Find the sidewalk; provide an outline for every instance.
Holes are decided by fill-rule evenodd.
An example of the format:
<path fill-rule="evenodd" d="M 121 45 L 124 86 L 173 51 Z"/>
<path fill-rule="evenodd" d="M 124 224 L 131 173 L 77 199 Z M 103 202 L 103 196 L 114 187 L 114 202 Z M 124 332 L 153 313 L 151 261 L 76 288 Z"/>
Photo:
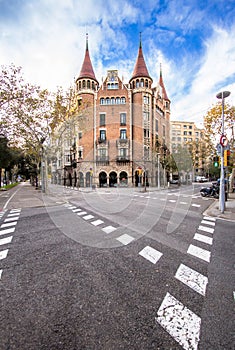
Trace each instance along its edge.
<path fill-rule="evenodd" d="M 209 216 L 217 217 L 218 218 L 230 220 L 235 222 L 235 193 L 229 193 L 228 195 L 228 199 L 225 203 L 225 210 L 222 214 L 219 208 L 219 200 L 217 200 L 213 203 L 211 205 L 204 213 L 204 215 Z"/>

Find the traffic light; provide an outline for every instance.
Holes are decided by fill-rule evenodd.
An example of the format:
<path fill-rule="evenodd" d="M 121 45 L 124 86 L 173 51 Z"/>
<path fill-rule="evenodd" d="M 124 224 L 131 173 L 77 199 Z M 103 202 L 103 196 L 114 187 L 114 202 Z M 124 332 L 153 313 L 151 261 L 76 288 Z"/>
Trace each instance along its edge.
<path fill-rule="evenodd" d="M 219 157 L 218 156 L 214 156 L 213 159 L 213 161 L 214 167 L 218 167 L 219 165 Z"/>
<path fill-rule="evenodd" d="M 224 166 L 229 166 L 230 164 L 230 150 L 225 150 L 224 153 Z"/>

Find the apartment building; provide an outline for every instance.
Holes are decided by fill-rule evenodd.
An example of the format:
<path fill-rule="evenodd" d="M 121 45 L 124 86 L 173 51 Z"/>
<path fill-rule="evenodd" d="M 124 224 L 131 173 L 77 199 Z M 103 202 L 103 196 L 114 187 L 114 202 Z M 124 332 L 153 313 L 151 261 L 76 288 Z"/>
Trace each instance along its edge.
<path fill-rule="evenodd" d="M 170 148 L 170 100 L 167 95 L 163 80 L 162 71 L 160 66 L 160 75 L 158 83 L 154 86 L 146 65 L 143 53 L 141 36 L 136 62 L 131 76 L 128 83 L 124 83 L 117 69 L 108 70 L 105 78 L 99 83 L 95 75 L 90 57 L 88 45 L 88 37 L 86 37 L 86 45 L 85 54 L 80 73 L 75 82 L 75 91 L 78 108 L 83 111 L 81 121 L 76 127 L 72 136 L 64 136 L 63 144 L 67 142 L 67 149 L 60 150 L 60 164 L 55 160 L 51 175 L 58 183 L 58 177 L 61 184 L 80 187 L 97 186 L 101 187 L 126 186 L 137 186 L 145 184 L 156 186 L 158 177 L 157 154 L 162 147 Z"/>
<path fill-rule="evenodd" d="M 205 133 L 203 129 L 198 128 L 194 122 L 180 121 L 171 121 L 170 124 L 171 153 L 176 159 L 180 158 L 175 155 L 181 152 L 184 159 L 188 156 L 189 161 L 187 165 L 188 169 L 188 173 L 187 175 L 189 180 L 194 181 L 196 176 L 202 176 L 206 175 L 207 158 L 206 153 Z M 183 181 L 185 181 L 186 172 L 185 170 L 183 175 L 182 173 Z"/>

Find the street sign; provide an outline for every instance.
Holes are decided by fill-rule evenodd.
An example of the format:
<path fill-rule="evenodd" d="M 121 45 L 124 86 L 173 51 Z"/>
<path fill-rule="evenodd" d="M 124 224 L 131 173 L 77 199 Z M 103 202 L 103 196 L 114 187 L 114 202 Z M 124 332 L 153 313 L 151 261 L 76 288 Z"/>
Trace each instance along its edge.
<path fill-rule="evenodd" d="M 217 153 L 220 157 L 222 153 L 222 146 L 219 142 L 219 145 L 218 143 L 216 147 L 217 151 Z"/>
<path fill-rule="evenodd" d="M 220 144 L 224 147 L 228 145 L 228 140 L 226 136 L 225 135 L 221 135 L 220 140 Z"/>

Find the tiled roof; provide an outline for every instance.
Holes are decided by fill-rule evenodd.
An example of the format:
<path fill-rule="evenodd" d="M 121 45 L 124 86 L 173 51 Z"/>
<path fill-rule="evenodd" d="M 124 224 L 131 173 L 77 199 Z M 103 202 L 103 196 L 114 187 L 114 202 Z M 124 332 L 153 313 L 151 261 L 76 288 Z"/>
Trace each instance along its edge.
<path fill-rule="evenodd" d="M 88 36 L 87 34 L 86 41 L 86 48 L 85 55 L 82 67 L 78 79 L 83 78 L 90 78 L 97 81 L 97 80 L 94 73 L 90 57 L 89 53 L 88 44 Z"/>
<path fill-rule="evenodd" d="M 161 86 L 163 95 L 163 98 L 170 101 L 167 95 L 163 80 L 162 74 L 162 70 L 160 65 L 160 72 L 159 85 Z"/>
<path fill-rule="evenodd" d="M 140 39 L 140 44 L 139 48 L 138 55 L 135 66 L 132 77 L 132 79 L 139 77 L 146 77 L 151 79 L 151 77 L 149 75 L 145 62 L 142 49 L 141 41 Z"/>

